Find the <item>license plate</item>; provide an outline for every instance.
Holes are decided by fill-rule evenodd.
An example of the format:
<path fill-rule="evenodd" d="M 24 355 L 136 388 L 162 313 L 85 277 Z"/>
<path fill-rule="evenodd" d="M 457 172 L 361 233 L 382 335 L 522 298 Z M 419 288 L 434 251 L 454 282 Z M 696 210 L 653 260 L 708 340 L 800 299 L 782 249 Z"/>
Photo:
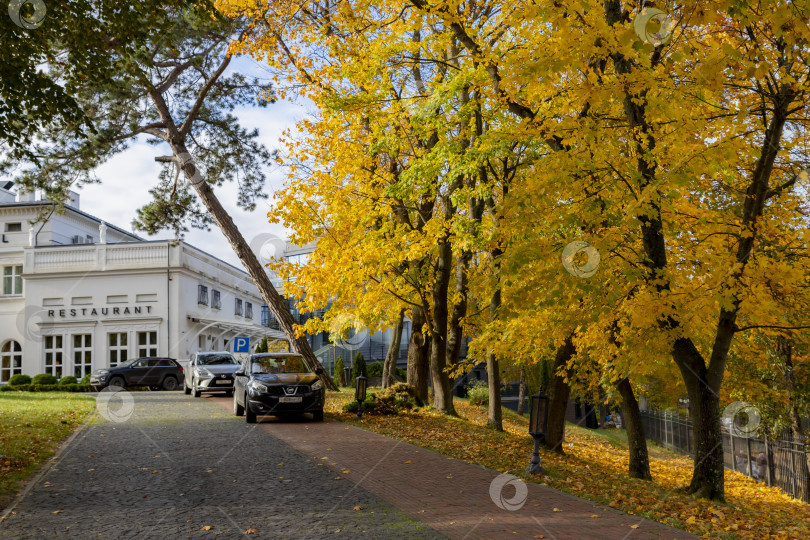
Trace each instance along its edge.
<path fill-rule="evenodd" d="M 218 380 L 214 383 L 220 385 L 230 385 L 231 383 L 231 381 L 227 380 Z"/>
<path fill-rule="evenodd" d="M 280 397 L 279 400 L 280 403 L 301 403 L 302 401 L 302 397 L 298 396 L 300 397 Z"/>

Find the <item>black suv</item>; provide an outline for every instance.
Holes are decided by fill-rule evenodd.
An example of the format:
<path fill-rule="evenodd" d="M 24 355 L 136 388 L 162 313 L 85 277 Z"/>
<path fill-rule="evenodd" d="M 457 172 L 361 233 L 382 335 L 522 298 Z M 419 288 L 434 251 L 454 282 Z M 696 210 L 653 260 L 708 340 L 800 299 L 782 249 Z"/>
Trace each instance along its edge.
<path fill-rule="evenodd" d="M 183 379 L 184 368 L 174 359 L 162 357 L 144 357 L 130 360 L 116 367 L 94 371 L 90 378 L 90 384 L 97 390 L 110 386 L 126 387 L 141 386 L 147 386 L 154 390 L 176 390 Z"/>
<path fill-rule="evenodd" d="M 322 383 L 317 376 L 324 372 L 319 366 L 315 372 L 311 372 L 300 355 L 289 353 L 264 353 L 251 355 L 234 374 L 233 410 L 235 415 L 240 416 L 245 415 L 247 423 L 255 423 L 258 415 L 284 416 L 311 413 L 315 421 L 322 421 L 325 394 Z"/>

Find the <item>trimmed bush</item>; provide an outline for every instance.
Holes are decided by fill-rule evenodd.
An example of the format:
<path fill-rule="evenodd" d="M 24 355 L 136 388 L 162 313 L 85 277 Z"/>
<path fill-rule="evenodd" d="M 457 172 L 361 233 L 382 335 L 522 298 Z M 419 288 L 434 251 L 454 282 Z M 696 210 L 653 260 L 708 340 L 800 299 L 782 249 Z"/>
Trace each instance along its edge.
<path fill-rule="evenodd" d="M 372 362 L 367 367 L 367 377 L 382 377 L 384 367 L 383 363 L 379 362 Z"/>
<path fill-rule="evenodd" d="M 487 383 L 480 380 L 476 380 L 469 384 L 467 392 L 469 403 L 473 405 L 488 406 L 489 402 L 489 389 Z"/>
<path fill-rule="evenodd" d="M 31 377 L 27 375 L 23 374 L 16 374 L 11 377 L 8 384 L 14 386 L 31 384 Z"/>
<path fill-rule="evenodd" d="M 345 387 L 346 385 L 344 369 L 345 367 L 342 357 L 338 357 L 335 362 L 334 371 L 334 376 L 338 385 L 338 386 Z"/>
<path fill-rule="evenodd" d="M 58 379 L 54 376 L 50 374 L 39 374 L 34 376 L 30 384 L 37 385 L 54 385 L 58 383 Z"/>
<path fill-rule="evenodd" d="M 13 386 L 7 385 L 0 387 L 0 391 L 17 391 L 40 392 L 48 392 L 52 391 L 67 392 L 94 392 L 95 390 L 92 386 L 79 384 L 52 384 L 48 385 L 36 384 L 25 385 Z"/>
<path fill-rule="evenodd" d="M 61 379 L 60 379 L 58 384 L 63 385 L 73 384 L 74 385 L 78 384 L 78 379 L 74 376 L 66 376 Z"/>
<path fill-rule="evenodd" d="M 84 384 L 85 385 L 89 384 L 91 375 L 88 373 L 80 380 L 80 384 Z"/>
<path fill-rule="evenodd" d="M 368 377 L 367 368 L 363 355 L 359 351 L 355 356 L 353 360 L 352 375 L 352 379 L 350 382 L 351 386 L 354 387 L 356 382 L 357 377 L 362 376 Z"/>

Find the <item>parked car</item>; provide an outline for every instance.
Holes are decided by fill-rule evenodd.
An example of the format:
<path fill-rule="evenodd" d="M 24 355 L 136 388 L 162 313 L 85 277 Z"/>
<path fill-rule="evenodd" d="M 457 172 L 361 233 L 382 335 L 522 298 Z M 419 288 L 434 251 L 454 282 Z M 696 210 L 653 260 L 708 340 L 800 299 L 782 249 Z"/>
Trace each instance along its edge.
<path fill-rule="evenodd" d="M 175 359 L 163 357 L 143 357 L 133 359 L 111 368 L 97 370 L 92 373 L 90 379 L 90 384 L 97 390 L 110 386 L 126 387 L 141 386 L 147 386 L 153 389 L 176 390 L 183 379 L 183 368 Z"/>
<path fill-rule="evenodd" d="M 249 356 L 234 374 L 233 410 L 236 416 L 245 415 L 247 423 L 256 423 L 258 415 L 284 416 L 311 413 L 315 421 L 322 421 L 325 396 L 323 385 L 318 377 L 323 371 L 319 367 L 315 372 L 311 372 L 301 355 L 289 353 L 262 353 Z"/>
<path fill-rule="evenodd" d="M 233 395 L 233 373 L 239 368 L 239 364 L 230 352 L 223 351 L 221 352 L 198 352 L 193 355 L 185 372 L 184 387 L 185 394 L 191 394 L 195 397 L 200 397 L 202 392 L 225 392 L 227 396 Z"/>

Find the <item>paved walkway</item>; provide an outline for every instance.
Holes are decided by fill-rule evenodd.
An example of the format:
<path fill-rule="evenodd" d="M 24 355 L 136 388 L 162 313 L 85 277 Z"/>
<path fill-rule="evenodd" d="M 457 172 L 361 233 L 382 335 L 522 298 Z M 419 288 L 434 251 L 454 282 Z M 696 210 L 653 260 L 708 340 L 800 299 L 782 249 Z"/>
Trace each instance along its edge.
<path fill-rule="evenodd" d="M 101 418 L 99 424 L 86 426 L 55 458 L 51 467 L 18 502 L 6 521 L 0 522 L 0 539 L 79 539 L 278 538 L 440 538 L 436 532 L 348 480 L 337 480 L 334 472 L 261 429 L 251 426 L 215 404 L 213 399 L 195 399 L 180 392 L 136 392 L 128 395 L 132 401 L 110 402 L 112 421 Z M 296 425 L 303 434 L 315 423 Z"/>
<path fill-rule="evenodd" d="M 347 479 L 449 538 L 467 539 L 532 538 L 587 540 L 592 539 L 694 539 L 693 535 L 658 523 L 619 512 L 534 483 L 525 484 L 520 480 L 499 490 L 496 482 L 497 472 L 338 422 L 313 423 L 284 421 L 260 417 L 259 427 L 308 456 L 312 461 L 327 465 L 340 479 Z M 231 411 L 232 400 L 224 398 L 209 398 Z M 504 507 L 525 505 L 514 511 L 499 508 L 493 500 L 504 501 Z"/>

